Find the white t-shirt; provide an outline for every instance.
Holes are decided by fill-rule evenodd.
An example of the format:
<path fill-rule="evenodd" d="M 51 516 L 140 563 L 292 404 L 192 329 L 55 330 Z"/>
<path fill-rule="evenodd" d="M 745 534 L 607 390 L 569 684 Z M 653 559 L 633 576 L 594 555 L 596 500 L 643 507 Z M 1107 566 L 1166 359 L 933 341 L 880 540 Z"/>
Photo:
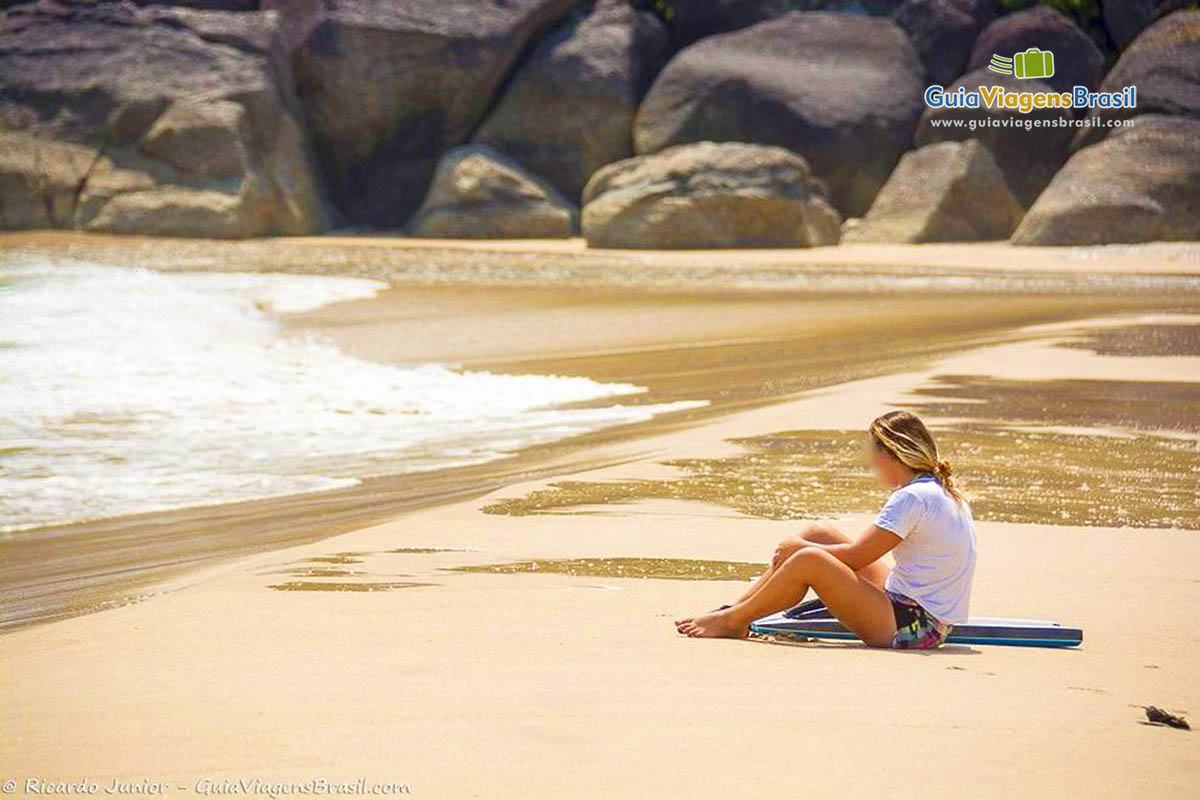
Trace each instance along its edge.
<path fill-rule="evenodd" d="M 903 540 L 892 550 L 896 565 L 886 582 L 887 590 L 915 599 L 930 613 L 946 623 L 960 623 L 968 619 L 970 595 L 976 559 L 976 538 L 972 516 L 967 501 L 956 502 L 932 476 L 922 476 L 893 492 L 873 524 L 899 536 Z"/>

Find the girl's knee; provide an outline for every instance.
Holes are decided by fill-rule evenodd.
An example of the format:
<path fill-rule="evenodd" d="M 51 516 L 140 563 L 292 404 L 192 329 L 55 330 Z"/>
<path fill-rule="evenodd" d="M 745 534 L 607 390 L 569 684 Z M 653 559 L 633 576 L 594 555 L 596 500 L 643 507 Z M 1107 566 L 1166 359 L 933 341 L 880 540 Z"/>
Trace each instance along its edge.
<path fill-rule="evenodd" d="M 817 548 L 806 548 L 798 551 L 789 557 L 786 563 L 795 569 L 814 570 L 824 569 L 839 563 L 838 559 L 827 551 Z"/>
<path fill-rule="evenodd" d="M 839 544 L 848 540 L 839 530 L 825 523 L 811 523 L 802 532 L 800 537 L 808 541 L 819 544 Z"/>

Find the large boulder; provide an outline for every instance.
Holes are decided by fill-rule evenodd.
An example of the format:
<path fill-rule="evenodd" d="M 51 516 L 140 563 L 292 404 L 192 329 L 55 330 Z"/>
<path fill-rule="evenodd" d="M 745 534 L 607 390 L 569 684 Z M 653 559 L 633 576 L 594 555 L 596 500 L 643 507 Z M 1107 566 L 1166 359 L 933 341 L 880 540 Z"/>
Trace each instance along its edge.
<path fill-rule="evenodd" d="M 1009 108 L 989 108 L 982 104 L 976 108 L 928 108 L 923 115 L 915 139 L 918 148 L 936 142 L 978 139 L 986 145 L 1000 168 L 1012 193 L 1023 205 L 1028 206 L 1048 183 L 1066 159 L 1073 131 L 1069 124 L 1071 111 L 1060 108 L 1036 109 L 1026 114 Z M 996 74 L 985 69 L 970 73 L 948 88 L 951 93 L 963 88 L 969 93 L 983 87 L 1000 86 L 1010 92 L 1049 92 L 1051 87 L 1041 81 Z"/>
<path fill-rule="evenodd" d="M 207 238 L 239 238 L 257 234 L 268 221 L 254 216 L 256 210 L 245 203 L 239 195 L 224 191 L 158 183 L 150 174 L 118 166 L 98 148 L 51 140 L 25 134 L 0 133 L 0 229 L 77 228 L 114 233 L 202 237 Z"/>
<path fill-rule="evenodd" d="M 926 70 L 930 82 L 946 86 L 964 73 L 975 39 L 986 24 L 995 17 L 994 7 L 990 0 L 907 0 L 893 13 L 893 19 L 908 34 Z"/>
<path fill-rule="evenodd" d="M 475 145 L 452 149 L 441 160 L 428 193 L 409 228 L 413 236 L 440 238 L 565 238 L 573 234 L 576 226 L 576 211 L 553 188 L 522 170 L 519 165 L 487 146 Z"/>
<path fill-rule="evenodd" d="M 1119 50 L 1123 50 L 1152 22 L 1173 12 L 1195 7 L 1194 0 L 1102 0 L 1102 19 L 1109 36 Z"/>
<path fill-rule="evenodd" d="M 739 30 L 761 22 L 776 18 L 792 11 L 805 9 L 812 4 L 803 0 L 671 0 L 668 21 L 671 37 L 676 46 L 681 48 L 707 37 Z"/>
<path fill-rule="evenodd" d="M 1161 114 L 1200 117 L 1200 9 L 1174 12 L 1154 23 L 1133 41 L 1104 79 L 1101 90 L 1107 92 L 1118 92 L 1130 86 L 1136 86 L 1137 104 L 1135 108 L 1090 109 L 1088 113 L 1089 119 L 1100 118 L 1101 123 L 1083 128 L 1076 138 L 1075 147 L 1087 146 L 1109 135 L 1111 122 L 1146 114 Z"/>
<path fill-rule="evenodd" d="M 401 227 L 421 202 L 442 152 L 467 141 L 485 114 L 497 90 L 526 46 L 567 15 L 575 0 L 351 0 L 285 0 L 277 3 L 283 18 L 291 66 L 333 203 L 347 223 L 385 228 Z"/>
<path fill-rule="evenodd" d="M 662 3 L 651 0 L 634 0 L 650 7 L 659 7 L 667 20 L 672 39 L 677 48 L 685 47 L 703 38 L 735 31 L 797 11 L 823 11 L 862 15 L 889 15 L 901 4 L 902 0 L 668 0 Z"/>
<path fill-rule="evenodd" d="M 999 18 L 986 27 L 975 41 L 968 64 L 968 71 L 986 69 L 993 55 L 1008 57 L 1031 48 L 1051 51 L 1054 55 L 1054 74 L 1044 81 L 1057 91 L 1071 91 L 1077 84 L 1094 90 L 1103 76 L 1105 63 L 1103 54 L 1090 37 L 1064 15 L 1046 6 L 1037 5 L 1032 8 Z"/>
<path fill-rule="evenodd" d="M 1153 18 L 1155 7 L 1155 0 L 1102 0 L 1102 16 L 1105 27 L 1110 37 L 1119 50 L 1123 50 L 1150 22 Z"/>
<path fill-rule="evenodd" d="M 830 187 L 832 203 L 845 214 L 864 213 L 903 152 L 909 148 L 921 109 L 925 72 L 906 34 L 891 19 L 816 12 L 797 12 L 736 32 L 705 39 L 679 53 L 660 74 L 640 108 L 635 125 L 635 148 L 638 153 L 652 153 L 675 145 L 708 140 L 750 142 L 784 147 L 802 155 Z"/>
<path fill-rule="evenodd" d="M 202 10 L 186 5 L 162 5 L 155 4 L 147 6 L 146 15 L 157 24 L 188 29 L 201 39 L 262 55 L 279 56 L 278 22 L 276 13 L 246 13 L 231 9 Z"/>
<path fill-rule="evenodd" d="M 74 227 L 81 186 L 98 158 L 98 152 L 93 148 L 27 135 L 0 132 L 0 230 Z"/>
<path fill-rule="evenodd" d="M 1014 234 L 1012 242 L 1024 245 L 1086 245 L 1171 240 L 1200 240 L 1200 119 L 1145 114 L 1132 126 L 1115 128 L 1104 141 L 1076 152 L 1033 205 Z"/>
<path fill-rule="evenodd" d="M 673 147 L 656 154 L 635 157 L 607 166 L 594 175 L 585 189 L 581 229 L 590 246 L 621 248 L 653 248 L 801 247 L 836 244 L 840 220 L 834 210 L 814 191 L 805 159 L 784 149 L 732 142 L 707 142 Z"/>
<path fill-rule="evenodd" d="M 244 170 L 244 142 L 248 135 L 245 108 L 237 103 L 225 100 L 192 103 L 182 100 L 172 104 L 159 116 L 142 137 L 139 150 L 146 155 L 169 165 L 180 172 L 202 178 L 237 178 Z"/>
<path fill-rule="evenodd" d="M 234 12 L 242 12 L 258 10 L 260 4 L 258 0 L 132 0 L 138 6 L 176 6 L 195 9 Z"/>
<path fill-rule="evenodd" d="M 236 196 L 224 192 L 209 190 L 166 187 L 142 192 L 123 192 L 106 203 L 86 227 L 90 230 L 113 233 L 218 238 L 243 238 L 257 233 L 254 219 L 249 217 Z"/>
<path fill-rule="evenodd" d="M 641 98 L 666 59 L 669 43 L 664 27 L 653 14 L 634 10 L 628 3 L 608 0 L 587 15 L 577 15 L 542 41 L 521 66 L 492 112 L 474 136 L 475 141 L 494 145 L 558 188 L 567 197 L 577 202 L 588 178 L 601 166 L 633 155 L 632 121 Z"/>
<path fill-rule="evenodd" d="M 275 23 L 274 14 L 255 12 L 233 15 L 245 18 L 242 32 L 253 30 L 262 45 L 240 47 L 207 39 L 181 19 L 162 20 L 179 9 L 141 9 L 125 4 L 65 6 L 45 3 L 14 8 L 5 12 L 3 45 L 0 49 L 0 128 L 93 153 L 74 193 L 70 215 L 52 214 L 46 219 L 55 226 L 118 232 L 228 237 L 312 233 L 324 228 L 326 220 L 311 165 L 309 147 L 291 104 L 288 83 L 264 48 Z M 63 163 L 67 149 L 51 147 L 30 151 Z M 43 183 L 40 167 L 29 162 L 25 182 Z M 195 215 L 180 210 L 195 202 Z M 71 165 L 83 158 L 76 149 Z M 137 201 L 123 197 L 136 192 Z M 187 12 L 222 15 L 226 12 Z"/>
<path fill-rule="evenodd" d="M 987 148 L 976 139 L 960 142 L 943 142 L 929 145 L 906 154 L 880 192 L 868 213 L 845 241 L 900 243 L 995 240 L 1008 238 L 1020 220 L 1024 210 L 1008 189 L 1005 179 Z"/>

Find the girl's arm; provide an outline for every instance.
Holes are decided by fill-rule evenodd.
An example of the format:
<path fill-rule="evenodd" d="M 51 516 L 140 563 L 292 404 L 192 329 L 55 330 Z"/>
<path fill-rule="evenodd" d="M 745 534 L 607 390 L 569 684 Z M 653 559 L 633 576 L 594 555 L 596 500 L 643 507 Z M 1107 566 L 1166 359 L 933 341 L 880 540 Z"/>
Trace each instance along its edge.
<path fill-rule="evenodd" d="M 878 560 L 884 555 L 896 547 L 902 540 L 898 535 L 872 524 L 858 539 L 850 543 L 828 544 L 815 543 L 799 538 L 793 540 L 794 547 L 783 545 L 778 548 L 772 562 L 772 566 L 777 566 L 800 549 L 810 547 L 819 548 L 828 551 L 856 572 Z"/>

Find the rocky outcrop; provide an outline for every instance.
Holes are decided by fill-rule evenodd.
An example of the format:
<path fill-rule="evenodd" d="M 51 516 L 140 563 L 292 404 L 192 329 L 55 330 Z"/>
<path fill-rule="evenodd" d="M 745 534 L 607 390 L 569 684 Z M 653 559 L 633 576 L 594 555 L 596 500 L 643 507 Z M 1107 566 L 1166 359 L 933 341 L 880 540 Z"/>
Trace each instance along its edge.
<path fill-rule="evenodd" d="M 884 16 L 890 14 L 900 5 L 902 0 L 672 0 L 659 4 L 645 0 L 641 0 L 642 5 L 663 7 L 672 39 L 678 49 L 704 38 L 735 31 L 797 11 L 822 11 L 861 15 Z"/>
<path fill-rule="evenodd" d="M 1102 16 L 1105 27 L 1110 37 L 1119 50 L 1123 50 L 1150 22 L 1154 14 L 1155 0 L 1102 0 Z"/>
<path fill-rule="evenodd" d="M 981 107 L 975 108 L 928 108 L 923 115 L 915 139 L 918 148 L 936 142 L 978 139 L 985 144 L 1003 173 L 1012 194 L 1027 207 L 1048 183 L 1065 160 L 1074 129 L 1066 125 L 1072 114 L 1065 109 L 1036 109 L 1025 115 L 1014 109 Z M 1022 80 L 979 69 L 955 82 L 948 90 L 954 92 L 961 86 L 969 92 L 983 87 L 1000 86 L 1011 92 L 1051 92 L 1049 85 L 1037 80 Z"/>
<path fill-rule="evenodd" d="M 967 70 L 986 69 L 993 55 L 1010 57 L 1031 47 L 1054 52 L 1054 74 L 1044 81 L 1057 91 L 1070 91 L 1078 84 L 1094 90 L 1104 75 L 1104 56 L 1091 38 L 1065 16 L 1047 6 L 1037 5 L 1032 8 L 999 18 L 986 27 L 975 41 Z"/>
<path fill-rule="evenodd" d="M 441 160 L 428 193 L 409 228 L 413 236 L 437 238 L 564 238 L 573 235 L 577 225 L 576 211 L 553 188 L 522 170 L 519 165 L 487 146 L 475 145 L 452 149 Z"/>
<path fill-rule="evenodd" d="M 1115 128 L 1104 141 L 1076 152 L 1030 209 L 1011 239 L 1017 245 L 1080 245 L 1167 240 L 1200 240 L 1200 119 L 1145 114 L 1133 126 Z"/>
<path fill-rule="evenodd" d="M 906 154 L 882 189 L 868 213 L 845 240 L 859 242 L 912 243 L 1008 239 L 1025 211 L 1010 192 L 1003 176 L 987 148 L 977 140 L 932 144 Z"/>
<path fill-rule="evenodd" d="M 607 166 L 595 174 L 585 188 L 581 227 L 590 247 L 655 248 L 802 247 L 837 243 L 839 221 L 837 213 L 810 189 L 810 171 L 804 159 L 784 149 L 732 142 L 720 143 L 707 142 L 673 147 L 656 154 L 636 157 Z"/>
<path fill-rule="evenodd" d="M 80 194 L 85 179 L 99 155 L 95 149 L 21 134 L 0 133 L 0 230 L 73 227 Z"/>
<path fill-rule="evenodd" d="M 105 203 L 96 216 L 86 227 L 90 230 L 124 234 L 161 235 L 206 238 L 244 238 L 258 233 L 253 219 L 236 196 L 217 191 L 166 187 L 144 192 L 123 192 Z"/>
<path fill-rule="evenodd" d="M 652 153 L 675 145 L 708 140 L 750 142 L 784 147 L 802 155 L 830 188 L 832 202 L 842 213 L 855 214 L 864 212 L 902 154 L 909 147 L 922 104 L 925 73 L 906 34 L 890 19 L 801 11 L 730 34 L 705 39 L 679 53 L 659 75 L 639 110 L 635 126 L 635 148 L 638 153 Z"/>
<path fill-rule="evenodd" d="M 995 17 L 994 5 L 988 0 L 907 0 L 893 13 L 893 19 L 909 36 L 925 68 L 930 82 L 947 86 L 964 73 L 975 40 L 983 27 Z"/>
<path fill-rule="evenodd" d="M 186 5 L 151 4 L 146 8 L 146 16 L 157 24 L 186 29 L 207 41 L 262 55 L 276 55 L 278 22 L 276 13 L 242 13 L 250 9 L 218 8 L 214 10 L 202 10 Z"/>
<path fill-rule="evenodd" d="M 291 66 L 333 203 L 347 223 L 400 228 L 421 202 L 442 152 L 467 142 L 524 47 L 562 19 L 574 6 L 573 0 L 408 0 L 392 3 L 357 0 L 298 0 L 279 4 Z"/>
<path fill-rule="evenodd" d="M 174 6 L 214 11 L 241 12 L 258 10 L 260 4 L 258 0 L 132 0 L 138 6 Z"/>
<path fill-rule="evenodd" d="M 1102 0 L 1102 19 L 1109 36 L 1119 50 L 1123 50 L 1148 26 L 1154 21 L 1177 11 L 1195 7 L 1194 0 Z"/>
<path fill-rule="evenodd" d="M 25 134 L 39 145 L 17 136 L 8 144 L 37 157 L 25 163 L 20 181 L 27 186 L 55 187 L 82 162 L 89 164 L 74 190 L 69 210 L 44 215 L 53 226 L 117 232 L 220 237 L 310 233 L 323 229 L 325 219 L 306 141 L 289 104 L 288 89 L 268 54 L 253 47 L 241 48 L 203 38 L 189 24 L 162 23 L 162 15 L 172 9 L 138 9 L 132 5 L 60 6 L 46 3 L 12 8 L 4 14 L 4 46 L 0 51 L 0 128 Z M 273 14 L 246 13 L 246 29 L 272 29 Z M 52 187 L 49 207 L 60 208 L 64 195 Z M 5 219 L 35 219 L 23 211 Z"/>
<path fill-rule="evenodd" d="M 669 22 L 671 37 L 676 46 L 681 48 L 707 37 L 739 30 L 761 22 L 773 19 L 800 8 L 803 4 L 797 0 L 672 0 Z"/>
<path fill-rule="evenodd" d="M 1075 143 L 1077 148 L 1095 143 L 1116 129 L 1107 125 L 1114 120 L 1127 119 L 1144 114 L 1164 114 L 1200 118 L 1200 9 L 1174 12 L 1154 23 L 1131 43 L 1105 78 L 1101 87 L 1101 91 L 1118 92 L 1130 86 L 1137 86 L 1137 107 L 1130 109 L 1091 109 L 1088 118 L 1100 118 L 1103 123 L 1080 130 Z"/>
<path fill-rule="evenodd" d="M 575 16 L 537 45 L 511 81 L 501 99 L 476 134 L 473 140 L 494 146 L 516 159 L 526 168 L 554 185 L 563 195 L 577 202 L 589 177 L 601 166 L 633 155 L 632 122 L 640 100 L 667 57 L 669 43 L 664 27 L 653 14 L 634 10 L 628 3 L 608 0 L 599 4 L 591 14 Z"/>

